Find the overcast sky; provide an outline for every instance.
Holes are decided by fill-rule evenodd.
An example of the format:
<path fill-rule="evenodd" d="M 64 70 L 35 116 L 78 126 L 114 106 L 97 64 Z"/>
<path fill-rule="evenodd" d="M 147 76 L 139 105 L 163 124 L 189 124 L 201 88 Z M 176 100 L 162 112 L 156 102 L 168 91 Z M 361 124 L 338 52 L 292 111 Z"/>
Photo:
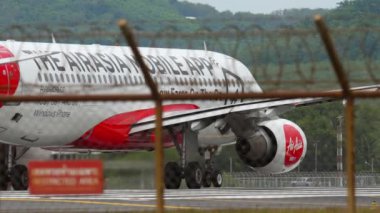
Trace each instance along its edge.
<path fill-rule="evenodd" d="M 338 2 L 341 2 L 345 0 L 186 0 L 186 1 L 198 3 L 203 3 L 208 4 L 216 8 L 217 10 L 222 11 L 229 10 L 233 12 L 237 12 L 239 11 L 243 12 L 262 13 L 269 13 L 276 10 L 286 9 L 293 8 L 313 8 L 311 9 L 320 8 L 327 8 L 331 9 L 336 7 Z"/>

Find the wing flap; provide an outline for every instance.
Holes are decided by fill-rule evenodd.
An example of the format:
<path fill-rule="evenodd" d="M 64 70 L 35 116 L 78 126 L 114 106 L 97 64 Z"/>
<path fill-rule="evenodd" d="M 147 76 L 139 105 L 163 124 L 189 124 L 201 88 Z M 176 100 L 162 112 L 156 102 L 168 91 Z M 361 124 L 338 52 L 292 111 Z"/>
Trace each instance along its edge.
<path fill-rule="evenodd" d="M 320 103 L 333 101 L 338 100 L 333 98 L 297 98 L 295 99 L 267 99 L 250 101 L 232 105 L 228 105 L 212 108 L 192 110 L 185 112 L 172 113 L 168 114 L 163 113 L 163 126 L 167 126 L 174 125 L 210 118 L 222 116 L 231 113 L 247 112 L 258 111 L 266 109 L 278 109 L 277 114 L 285 112 L 292 108 L 311 105 Z M 151 116 L 133 125 L 130 133 L 133 133 L 150 129 L 153 129 L 155 126 L 154 122 L 155 120 L 155 116 Z M 376 91 L 380 89 L 380 85 L 371 85 L 373 86 L 368 86 L 352 88 L 352 91 L 367 91 L 371 92 Z M 259 114 L 262 116 L 273 116 L 272 111 L 267 114 Z"/>

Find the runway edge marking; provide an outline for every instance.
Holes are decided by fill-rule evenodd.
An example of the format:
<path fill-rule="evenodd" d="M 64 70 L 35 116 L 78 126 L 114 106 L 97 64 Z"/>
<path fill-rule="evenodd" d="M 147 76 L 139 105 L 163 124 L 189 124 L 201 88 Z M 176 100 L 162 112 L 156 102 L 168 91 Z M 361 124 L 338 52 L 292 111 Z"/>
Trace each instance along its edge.
<path fill-rule="evenodd" d="M 156 208 L 156 204 L 140 204 L 128 203 L 122 202 L 124 203 L 116 202 L 110 202 L 94 201 L 74 200 L 53 199 L 49 199 L 31 198 L 0 198 L 0 201 L 11 201 L 32 202 L 53 202 L 68 203 L 89 204 L 104 205 L 117 206 L 138 207 L 143 207 Z M 196 207 L 181 206 L 165 205 L 165 208 L 170 209 L 179 209 L 192 210 L 201 209 Z"/>

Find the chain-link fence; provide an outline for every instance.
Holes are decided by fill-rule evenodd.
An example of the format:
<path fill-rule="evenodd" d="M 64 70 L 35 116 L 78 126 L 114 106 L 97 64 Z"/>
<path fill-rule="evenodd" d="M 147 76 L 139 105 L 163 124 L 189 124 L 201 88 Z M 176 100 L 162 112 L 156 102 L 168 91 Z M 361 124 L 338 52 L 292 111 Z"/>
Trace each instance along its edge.
<path fill-rule="evenodd" d="M 1 119 L 10 121 L 0 125 L 0 139 L 9 143 L 16 134 L 18 144 L 40 146 L 50 151 L 1 146 L 1 176 L 3 189 L 11 185 L 12 174 L 6 170 L 24 160 L 48 158 L 57 159 L 99 159 L 103 160 L 106 191 L 104 197 L 63 197 L 40 201 L 35 197 L 2 192 L 0 210 L 6 212 L 29 209 L 37 211 L 52 211 L 51 206 L 35 206 L 39 202 L 58 202 L 53 209 L 65 208 L 64 203 L 75 204 L 75 210 L 114 210 L 130 211 L 156 209 L 159 213 L 165 209 L 221 209 L 281 207 L 289 208 L 302 207 L 313 201 L 297 200 L 307 193 L 319 193 L 317 201 L 325 206 L 348 205 L 349 211 L 355 211 L 355 205 L 367 207 L 374 201 L 380 202 L 376 190 L 380 183 L 378 167 L 380 146 L 377 135 L 378 113 L 376 101 L 356 100 L 357 97 L 377 97 L 379 56 L 378 45 L 379 29 L 369 28 L 331 31 L 334 46 L 326 52 L 325 45 L 331 45 L 326 29 L 297 30 L 288 28 L 277 30 L 264 30 L 256 26 L 241 29 L 235 26 L 222 27 L 217 31 L 201 28 L 184 32 L 174 28 L 153 32 L 135 31 L 138 45 L 150 48 L 140 48 L 138 53 L 131 51 L 136 45 L 130 32 L 122 25 L 122 33 L 109 31 L 96 27 L 83 28 L 77 32 L 71 29 L 53 29 L 42 27 L 11 26 L 1 34 L 2 46 L 11 51 L 17 61 L 1 62 L 1 68 L 6 71 L 7 79 L 0 83 L 7 86 L 1 91 L 2 112 Z M 274 196 L 255 189 L 281 189 L 284 195 L 290 190 L 295 201 L 287 201 L 293 197 Z M 353 125 L 352 110 L 355 105 L 356 146 L 345 141 L 352 141 L 354 132 Z M 337 188 L 348 189 L 348 203 L 345 190 L 331 198 L 329 193 Z M 372 189 L 359 191 L 359 199 L 355 201 L 353 191 L 354 187 Z M 20 43 L 6 39 L 29 41 L 44 41 L 49 43 Z M 118 47 L 124 43 L 124 36 L 128 38 L 128 47 Z M 51 43 L 51 31 L 55 31 L 54 39 L 58 44 Z M 347 82 L 357 90 L 347 91 Z M 83 46 L 58 43 L 72 43 L 91 44 Z M 336 50 L 343 65 L 334 56 Z M 248 71 L 256 78 L 240 73 Z M 1 53 L 1 59 L 12 57 Z M 12 78 L 18 78 L 18 83 L 12 84 Z M 352 149 L 357 152 L 354 159 Z M 341 99 L 348 100 L 343 105 Z M 28 203 L 24 208 L 20 203 Z M 111 47 L 99 44 L 116 45 Z"/>

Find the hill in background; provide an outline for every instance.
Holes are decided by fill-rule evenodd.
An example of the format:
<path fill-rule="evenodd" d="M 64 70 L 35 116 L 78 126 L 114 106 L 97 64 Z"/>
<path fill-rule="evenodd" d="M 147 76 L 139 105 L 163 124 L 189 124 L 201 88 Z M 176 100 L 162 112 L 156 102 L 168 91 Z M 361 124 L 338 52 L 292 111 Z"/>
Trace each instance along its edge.
<path fill-rule="evenodd" d="M 0 26 L 4 27 L 14 25 L 30 26 L 39 25 L 46 25 L 50 27 L 87 25 L 96 23 L 101 27 L 112 25 L 114 26 L 117 20 L 124 18 L 139 26 L 139 29 L 147 31 L 162 29 L 166 25 L 176 26 L 182 30 L 190 30 L 186 24 L 190 24 L 204 25 L 209 28 L 214 29 L 219 29 L 226 25 L 235 24 L 242 27 L 246 27 L 252 25 L 259 26 L 266 29 L 271 29 L 287 25 L 295 25 L 303 22 L 305 18 L 317 13 L 326 13 L 328 10 L 312 10 L 308 9 L 277 11 L 271 14 L 233 13 L 229 11 L 220 12 L 210 5 L 185 2 L 174 0 L 109 0 L 105 1 L 101 0 L 57 0 L 53 1 L 49 0 L 36 0 L 32 1 L 14 0 L 3 0 L 0 9 L 2 16 L 0 20 Z"/>

